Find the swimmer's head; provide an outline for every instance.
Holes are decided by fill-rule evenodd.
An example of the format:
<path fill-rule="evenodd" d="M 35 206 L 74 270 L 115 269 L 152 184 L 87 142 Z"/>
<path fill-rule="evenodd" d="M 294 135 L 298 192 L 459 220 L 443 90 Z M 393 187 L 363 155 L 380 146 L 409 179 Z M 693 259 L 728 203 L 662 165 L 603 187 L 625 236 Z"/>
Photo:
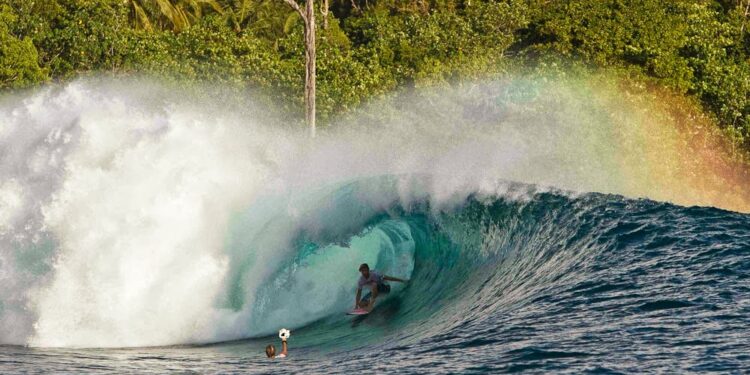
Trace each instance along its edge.
<path fill-rule="evenodd" d="M 270 358 L 275 356 L 275 349 L 274 345 L 270 344 L 266 347 L 265 351 L 267 356 L 268 357 Z"/>

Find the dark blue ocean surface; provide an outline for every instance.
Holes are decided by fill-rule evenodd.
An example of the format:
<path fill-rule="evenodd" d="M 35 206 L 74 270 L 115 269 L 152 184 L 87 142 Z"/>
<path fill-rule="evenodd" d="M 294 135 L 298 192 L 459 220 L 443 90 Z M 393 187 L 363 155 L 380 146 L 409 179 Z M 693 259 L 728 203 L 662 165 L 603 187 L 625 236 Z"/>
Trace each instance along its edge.
<path fill-rule="evenodd" d="M 589 194 L 535 193 L 524 199 L 471 196 L 453 209 L 436 212 L 425 203 L 405 208 L 397 205 L 369 215 L 364 226 L 349 232 L 350 240 L 337 235 L 301 235 L 296 256 L 283 263 L 258 294 L 252 325 L 273 319 L 279 305 L 300 302 L 306 295 L 285 299 L 291 281 L 311 271 L 333 242 L 343 247 L 358 245 L 354 239 L 375 236 L 393 251 L 380 253 L 374 268 L 386 268 L 402 248 L 409 254 L 410 281 L 387 298 L 367 317 L 349 317 L 341 311 L 293 328 L 288 359 L 268 360 L 262 350 L 268 343 L 281 344 L 275 335 L 218 343 L 164 347 L 111 349 L 51 349 L 4 346 L 0 350 L 0 373 L 373 373 L 491 373 L 520 372 L 543 373 L 681 373 L 698 372 L 747 373 L 750 369 L 750 216 L 711 208 L 678 206 L 646 200 L 633 200 L 613 195 Z"/>

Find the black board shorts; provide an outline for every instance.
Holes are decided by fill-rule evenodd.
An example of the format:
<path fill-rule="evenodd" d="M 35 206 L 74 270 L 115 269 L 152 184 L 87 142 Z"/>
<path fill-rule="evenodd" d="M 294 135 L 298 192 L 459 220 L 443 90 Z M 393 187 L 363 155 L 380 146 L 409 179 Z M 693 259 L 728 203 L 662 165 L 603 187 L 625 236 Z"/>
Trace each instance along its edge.
<path fill-rule="evenodd" d="M 389 293 L 391 289 L 391 288 L 389 284 L 382 283 L 378 283 L 377 286 L 378 293 Z"/>
<path fill-rule="evenodd" d="M 377 290 L 379 294 L 386 294 L 390 292 L 391 288 L 392 287 L 388 284 L 384 283 L 378 283 L 377 286 Z M 370 300 L 371 294 L 369 291 L 361 300 L 362 302 L 366 302 Z"/>

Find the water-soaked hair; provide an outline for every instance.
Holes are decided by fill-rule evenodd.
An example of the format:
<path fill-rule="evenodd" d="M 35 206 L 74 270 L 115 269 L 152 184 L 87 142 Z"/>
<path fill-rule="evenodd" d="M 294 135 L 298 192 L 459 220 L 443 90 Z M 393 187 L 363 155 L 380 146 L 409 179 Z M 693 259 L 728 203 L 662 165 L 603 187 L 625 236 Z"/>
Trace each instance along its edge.
<path fill-rule="evenodd" d="M 274 345 L 270 344 L 266 347 L 265 351 L 268 358 L 273 357 L 275 354 L 275 349 Z"/>
<path fill-rule="evenodd" d="M 368 270 L 369 272 L 369 267 L 367 263 L 364 263 L 360 265 L 359 270 L 360 271 L 364 270 Z"/>

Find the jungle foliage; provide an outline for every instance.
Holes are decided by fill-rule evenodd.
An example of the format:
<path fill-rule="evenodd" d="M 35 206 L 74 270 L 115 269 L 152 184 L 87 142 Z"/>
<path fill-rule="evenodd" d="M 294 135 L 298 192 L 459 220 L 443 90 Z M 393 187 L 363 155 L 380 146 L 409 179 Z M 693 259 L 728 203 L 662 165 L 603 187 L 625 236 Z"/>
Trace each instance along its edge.
<path fill-rule="evenodd" d="M 694 98 L 711 112 L 736 144 L 750 150 L 750 36 L 748 32 L 749 0 L 330 0 L 326 30 L 322 12 L 318 16 L 318 118 L 323 124 L 332 116 L 355 108 L 366 100 L 397 89 L 444 84 L 468 78 L 486 77 L 512 69 L 534 69 L 552 62 L 591 69 L 615 69 L 630 81 L 655 83 Z M 301 115 L 304 67 L 302 19 L 281 0 L 0 0 L 0 88 L 21 88 L 88 74 L 148 74 L 178 81 L 205 81 L 243 89 L 264 90 L 292 114 Z"/>

